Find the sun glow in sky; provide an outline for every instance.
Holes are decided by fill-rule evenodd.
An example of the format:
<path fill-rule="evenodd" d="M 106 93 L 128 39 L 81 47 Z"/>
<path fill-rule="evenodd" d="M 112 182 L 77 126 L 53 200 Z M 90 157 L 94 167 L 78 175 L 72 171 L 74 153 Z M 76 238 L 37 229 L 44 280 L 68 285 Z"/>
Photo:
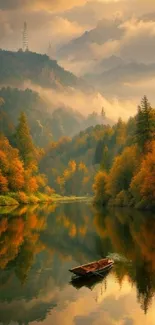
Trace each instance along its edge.
<path fill-rule="evenodd" d="M 110 19 L 119 14 L 119 16 L 128 18 L 141 16 L 148 12 L 149 13 L 154 10 L 154 0 L 77 0 L 12 0 L 0 0 L 0 42 L 2 47 L 15 49 L 19 47 L 21 40 L 21 31 L 24 21 L 27 21 L 29 28 L 29 37 L 32 50 L 44 52 L 50 39 L 54 45 L 58 43 L 61 44 L 65 43 L 70 40 L 81 35 L 85 31 L 95 27 L 98 21 L 106 18 Z"/>
<path fill-rule="evenodd" d="M 22 47 L 22 33 L 24 21 L 27 21 L 28 29 L 28 42 L 30 51 L 49 54 L 49 43 L 51 44 L 50 57 L 57 60 L 61 66 L 79 76 L 92 73 L 96 70 L 96 63 L 100 63 L 102 60 L 113 57 L 118 57 L 127 63 L 133 62 L 135 63 L 127 68 L 126 75 L 122 75 L 121 79 L 118 84 L 116 82 L 120 74 L 115 73 L 113 79 L 115 83 L 111 90 L 106 89 L 106 83 L 99 90 L 105 98 L 110 98 L 108 107 L 113 116 L 113 103 L 118 103 L 118 109 L 116 116 L 122 114 L 123 108 L 126 113 L 124 117 L 126 118 L 132 113 L 135 106 L 135 102 L 139 101 L 144 90 L 149 96 L 151 101 L 154 97 L 152 87 L 150 87 L 151 81 L 154 76 L 151 69 L 144 75 L 145 67 L 141 69 L 140 64 L 150 64 L 154 62 L 155 54 L 155 0 L 12 0 L 0 0 L 0 47 L 6 49 L 15 51 Z M 118 94 L 121 99 L 121 105 L 115 100 Z M 134 64 L 138 62 L 136 77 Z M 128 95 L 132 93 L 132 105 Z M 78 93 L 78 97 L 82 102 L 86 100 L 81 98 Z M 113 26 L 115 21 L 117 21 L 117 26 Z M 72 101 L 72 95 L 67 100 Z M 128 108 L 130 105 L 130 112 Z"/>

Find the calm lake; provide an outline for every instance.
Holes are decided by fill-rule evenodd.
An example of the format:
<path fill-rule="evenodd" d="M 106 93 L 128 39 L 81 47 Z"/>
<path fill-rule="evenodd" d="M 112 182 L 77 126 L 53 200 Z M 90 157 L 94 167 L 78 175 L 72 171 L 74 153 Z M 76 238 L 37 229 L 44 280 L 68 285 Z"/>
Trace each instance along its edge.
<path fill-rule="evenodd" d="M 34 324 L 57 325 L 155 325 L 155 217 L 150 213 L 124 209 L 104 210 L 98 210 L 89 203 L 68 203 L 51 206 L 33 206 L 17 208 L 13 210 L 6 208 L 0 209 L 0 324 Z M 71 282 L 71 274 L 69 268 L 105 257 L 109 255 L 116 261 L 113 269 L 103 278 L 96 278 L 86 282 Z"/>

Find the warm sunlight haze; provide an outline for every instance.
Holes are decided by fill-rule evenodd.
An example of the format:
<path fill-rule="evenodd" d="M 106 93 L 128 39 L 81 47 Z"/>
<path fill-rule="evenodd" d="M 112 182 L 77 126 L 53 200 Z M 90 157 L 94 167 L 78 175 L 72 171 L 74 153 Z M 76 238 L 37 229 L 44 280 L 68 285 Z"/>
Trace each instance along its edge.
<path fill-rule="evenodd" d="M 155 325 L 155 139 L 155 0 L 0 0 L 0 325 Z"/>

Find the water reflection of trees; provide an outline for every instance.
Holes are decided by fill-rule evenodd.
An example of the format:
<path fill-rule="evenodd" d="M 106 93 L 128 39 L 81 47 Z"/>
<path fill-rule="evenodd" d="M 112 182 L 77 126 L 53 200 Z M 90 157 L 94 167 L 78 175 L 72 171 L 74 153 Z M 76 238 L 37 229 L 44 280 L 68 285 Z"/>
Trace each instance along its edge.
<path fill-rule="evenodd" d="M 137 298 L 144 312 L 147 313 L 153 297 L 155 293 L 155 243 L 154 239 L 155 229 L 155 219 L 151 213 L 147 212 L 144 214 L 139 211 L 123 209 L 114 209 L 107 211 L 100 209 L 94 211 L 95 215 L 94 220 L 95 227 L 101 238 L 103 246 L 105 247 L 108 240 L 108 249 L 112 252 L 116 252 L 126 257 L 129 262 L 118 262 L 114 269 L 116 277 L 120 284 L 121 285 L 126 275 L 131 285 L 135 285 L 137 289 Z"/>
<path fill-rule="evenodd" d="M 62 290 L 70 279 L 69 268 L 74 265 L 80 264 L 106 256 L 109 252 L 116 253 L 126 257 L 128 261 L 132 261 L 132 263 L 127 263 L 123 260 L 116 264 L 113 271 L 118 283 L 123 287 L 123 280 L 127 278 L 129 282 L 137 288 L 137 298 L 142 309 L 146 312 L 151 304 L 155 289 L 155 244 L 154 240 L 155 228 L 155 221 L 150 213 L 145 213 L 145 217 L 141 212 L 123 209 L 109 210 L 97 210 L 85 204 L 80 203 L 60 205 L 57 208 L 53 206 L 28 207 L 24 207 L 10 211 L 3 209 L 0 219 L 0 315 L 4 314 L 0 319 L 4 323 L 9 323 L 9 314 L 10 319 L 21 323 L 25 321 L 35 320 L 45 318 L 50 310 L 57 302 L 55 296 L 55 291 Z M 20 301 L 23 296 L 26 302 L 36 301 L 31 310 L 26 315 L 23 307 L 23 312 L 22 319 L 17 318 L 19 315 L 11 307 L 10 303 L 16 301 Z M 41 295 L 45 294 L 49 287 L 52 291 L 54 296 L 44 303 L 39 300 Z M 5 313 L 1 313 L 4 301 L 9 303 L 6 308 Z"/>
<path fill-rule="evenodd" d="M 45 217 L 38 214 L 34 211 L 29 211 L 25 208 L 22 209 L 18 210 L 17 209 L 16 213 L 9 216 L 1 216 L 0 223 L 0 269 L 10 268 L 14 267 L 15 271 L 18 275 L 18 277 L 22 282 L 26 277 L 28 272 L 33 262 L 34 255 L 39 251 L 42 250 L 42 246 L 39 241 L 40 231 L 45 229 L 46 223 Z"/>
<path fill-rule="evenodd" d="M 55 255 L 57 255 L 59 259 L 59 264 L 72 260 L 74 256 L 79 263 L 88 258 L 91 251 L 89 247 L 89 243 L 91 240 L 91 231 L 88 227 L 92 228 L 91 221 L 88 226 L 89 216 L 86 211 L 89 211 L 88 207 L 84 204 L 80 206 L 79 204 L 61 205 L 55 212 L 56 206 L 45 206 L 37 208 L 36 206 L 19 208 L 8 213 L 4 210 L 0 212 L 1 216 L 0 221 L 0 280 L 3 270 L 13 272 L 23 285 L 24 284 L 29 274 L 30 269 L 35 266 L 35 267 L 46 268 L 50 267 Z M 38 263 L 37 267 L 35 263 Z"/>
<path fill-rule="evenodd" d="M 41 321 L 46 318 L 49 312 L 55 305 L 53 299 L 48 301 L 42 301 L 39 294 L 45 285 L 45 274 L 40 278 L 40 269 L 42 266 L 38 257 L 45 252 L 45 248 L 40 238 L 41 233 L 45 231 L 47 226 L 47 216 L 55 210 L 55 206 L 39 206 L 41 207 L 34 206 L 24 207 L 26 206 L 14 210 L 0 209 L 0 323 L 8 324 L 12 321 L 22 325 L 36 320 Z"/>

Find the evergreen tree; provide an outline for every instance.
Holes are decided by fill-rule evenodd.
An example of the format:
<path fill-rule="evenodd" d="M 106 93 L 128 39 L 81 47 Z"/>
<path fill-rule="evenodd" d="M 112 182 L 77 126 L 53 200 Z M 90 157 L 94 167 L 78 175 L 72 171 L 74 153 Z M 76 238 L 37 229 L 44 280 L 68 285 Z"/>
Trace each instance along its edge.
<path fill-rule="evenodd" d="M 105 171 L 109 171 L 109 170 L 111 166 L 111 159 L 112 161 L 111 156 L 109 150 L 107 146 L 105 146 L 103 150 L 103 152 L 101 164 L 101 168 L 105 170 Z"/>
<path fill-rule="evenodd" d="M 102 160 L 103 150 L 103 141 L 101 140 L 99 140 L 96 147 L 94 158 L 94 164 L 100 164 Z"/>
<path fill-rule="evenodd" d="M 19 150 L 20 154 L 21 157 L 24 163 L 25 167 L 28 167 L 34 160 L 35 162 L 35 149 L 28 124 L 27 119 L 25 113 L 22 112 L 19 118 L 19 122 L 16 129 L 15 138 L 16 145 Z"/>
<path fill-rule="evenodd" d="M 118 146 L 118 148 L 123 146 L 125 144 L 126 136 L 126 125 L 121 118 L 119 118 L 117 123 L 116 125 L 115 136 L 116 146 Z"/>
<path fill-rule="evenodd" d="M 104 120 L 106 116 L 105 112 L 104 107 L 102 107 L 101 114 L 101 115 Z"/>
<path fill-rule="evenodd" d="M 138 111 L 136 123 L 136 136 L 137 142 L 140 148 L 143 152 L 146 150 L 146 144 L 153 140 L 155 137 L 155 114 L 154 110 L 151 106 L 146 96 L 144 96 L 141 102 L 141 106 L 138 107 Z"/>

